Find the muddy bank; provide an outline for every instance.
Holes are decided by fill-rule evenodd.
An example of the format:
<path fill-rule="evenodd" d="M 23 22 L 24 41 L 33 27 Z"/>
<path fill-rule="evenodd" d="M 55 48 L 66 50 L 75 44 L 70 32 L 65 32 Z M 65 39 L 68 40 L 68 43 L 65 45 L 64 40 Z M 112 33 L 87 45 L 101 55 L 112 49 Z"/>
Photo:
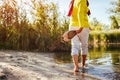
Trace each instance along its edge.
<path fill-rule="evenodd" d="M 103 76 L 98 76 L 94 75 L 94 72 L 95 71 L 95 72 L 99 70 L 99 68 L 99 67 L 96 68 L 95 66 L 89 65 L 89 69 L 85 69 L 85 70 L 80 69 L 80 72 L 78 73 L 73 73 L 73 65 L 71 64 L 59 64 L 55 63 L 53 58 L 53 54 L 40 53 L 32 52 L 16 51 L 0 51 L 0 71 L 2 74 L 0 78 L 1 78 L 0 80 L 105 80 L 107 79 Z M 93 73 L 91 73 L 91 70 L 94 70 L 94 71 L 92 71 Z M 100 69 L 100 70 L 104 70 L 102 69 Z M 109 70 L 108 68 L 107 70 Z M 99 74 L 101 74 L 100 72 Z M 118 75 L 119 77 L 119 74 Z"/>

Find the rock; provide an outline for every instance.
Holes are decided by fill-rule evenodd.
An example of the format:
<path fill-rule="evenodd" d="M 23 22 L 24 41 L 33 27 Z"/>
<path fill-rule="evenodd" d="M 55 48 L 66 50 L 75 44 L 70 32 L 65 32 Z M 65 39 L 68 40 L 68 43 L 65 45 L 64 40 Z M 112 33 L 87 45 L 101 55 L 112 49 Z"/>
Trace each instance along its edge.
<path fill-rule="evenodd" d="M 7 78 L 5 74 L 4 73 L 0 73 L 0 80 L 7 80 Z"/>

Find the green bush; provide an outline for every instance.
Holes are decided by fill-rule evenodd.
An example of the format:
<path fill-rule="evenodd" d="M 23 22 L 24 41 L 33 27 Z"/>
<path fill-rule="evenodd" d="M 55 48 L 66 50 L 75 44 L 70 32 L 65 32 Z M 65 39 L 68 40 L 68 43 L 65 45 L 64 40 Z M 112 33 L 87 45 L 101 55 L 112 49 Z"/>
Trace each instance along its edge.
<path fill-rule="evenodd" d="M 90 33 L 90 37 L 89 42 L 93 42 L 92 41 L 96 43 L 102 43 L 100 42 L 105 43 L 120 43 L 120 36 L 119 38 L 120 34 L 120 30 L 111 30 L 107 31 L 93 31 Z"/>

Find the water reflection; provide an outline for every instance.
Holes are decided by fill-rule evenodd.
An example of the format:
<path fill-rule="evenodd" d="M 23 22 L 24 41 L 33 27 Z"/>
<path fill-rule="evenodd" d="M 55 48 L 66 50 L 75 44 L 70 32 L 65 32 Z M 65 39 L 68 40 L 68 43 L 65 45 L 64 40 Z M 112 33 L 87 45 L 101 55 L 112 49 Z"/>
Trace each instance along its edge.
<path fill-rule="evenodd" d="M 54 58 L 57 64 L 58 63 L 71 63 L 72 61 L 71 57 L 70 52 L 59 52 L 61 53 L 56 53 L 54 54 Z"/>
<path fill-rule="evenodd" d="M 87 62 L 89 65 L 88 64 L 88 69 L 85 69 L 85 71 L 80 71 L 80 73 L 78 72 L 79 73 L 74 73 L 74 75 L 77 75 L 81 77 L 77 80 L 81 80 L 85 78 L 84 75 L 85 74 L 89 75 L 93 75 L 99 77 L 105 78 L 105 80 L 120 80 L 120 44 L 119 46 L 117 45 L 105 45 L 103 46 L 92 47 L 89 49 L 89 53 L 87 57 Z M 56 62 L 57 63 L 61 64 L 66 65 L 67 62 L 67 68 L 65 69 L 69 69 L 71 70 L 73 69 L 72 62 L 71 56 L 70 52 L 63 52 L 59 53 L 55 53 L 54 55 L 54 58 Z M 80 58 L 79 60 L 81 60 Z M 102 80 L 104 80 L 103 78 Z"/>
<path fill-rule="evenodd" d="M 100 46 L 96 48 L 91 48 L 89 49 L 89 53 L 87 57 L 87 62 L 89 62 L 89 64 L 100 64 L 98 65 L 107 64 L 105 65 L 111 64 L 115 65 L 120 64 L 120 46 L 116 45 L 118 46 L 113 45 L 115 46 L 111 45 L 107 45 L 106 47 L 104 46 L 102 47 Z M 63 52 L 59 53 L 55 53 L 54 58 L 57 63 L 71 63 L 72 61 L 71 57 L 70 52 Z M 81 60 L 80 58 L 79 60 Z"/>
<path fill-rule="evenodd" d="M 111 53 L 112 64 L 120 64 L 120 54 L 116 53 Z"/>

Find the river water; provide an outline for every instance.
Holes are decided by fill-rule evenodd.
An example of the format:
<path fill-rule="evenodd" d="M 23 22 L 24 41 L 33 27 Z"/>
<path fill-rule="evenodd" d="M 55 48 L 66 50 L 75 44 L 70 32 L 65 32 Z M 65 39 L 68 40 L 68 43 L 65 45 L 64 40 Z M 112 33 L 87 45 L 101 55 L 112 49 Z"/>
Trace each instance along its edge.
<path fill-rule="evenodd" d="M 109 45 L 99 46 L 100 45 L 93 47 L 89 47 L 89 52 L 87 58 L 87 63 L 86 61 L 88 68 L 86 68 L 84 72 L 87 74 L 96 76 L 97 77 L 102 78 L 104 80 L 120 80 L 120 45 Z M 73 66 L 71 57 L 70 52 L 58 52 L 60 53 L 55 53 L 54 55 L 54 59 L 57 64 L 68 65 L 69 63 L 69 67 L 70 65 L 72 70 Z M 80 62 L 80 56 L 82 55 L 79 55 L 79 64 Z"/>

